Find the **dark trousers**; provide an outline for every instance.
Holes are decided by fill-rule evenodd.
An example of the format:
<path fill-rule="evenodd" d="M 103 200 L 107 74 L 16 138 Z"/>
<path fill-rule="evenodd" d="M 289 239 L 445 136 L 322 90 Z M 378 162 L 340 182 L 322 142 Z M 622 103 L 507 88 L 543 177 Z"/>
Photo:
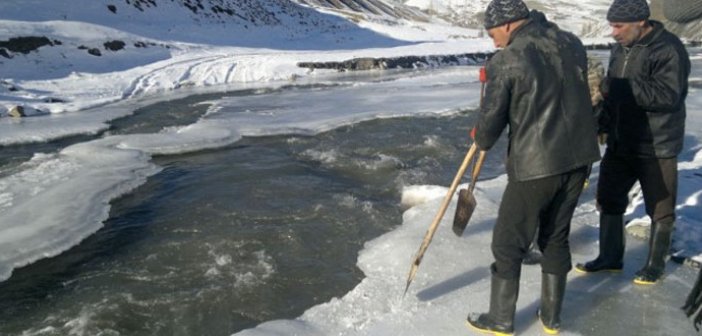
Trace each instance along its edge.
<path fill-rule="evenodd" d="M 523 259 L 538 229 L 538 245 L 543 254 L 542 271 L 546 273 L 564 275 L 572 268 L 569 241 L 571 219 L 584 185 L 588 170 L 586 166 L 562 174 L 534 180 L 519 182 L 508 181 L 500 206 L 496 225 L 493 231 L 492 250 L 495 260 L 493 271 L 496 276 L 506 279 L 519 278 Z"/>
<path fill-rule="evenodd" d="M 655 222 L 668 224 L 675 221 L 675 209 L 677 189 L 677 158 L 641 158 L 616 154 L 607 149 L 600 165 L 600 175 L 597 190 L 597 201 L 603 213 L 609 215 L 620 215 L 624 213 L 629 202 L 628 193 L 637 180 L 641 186 L 647 215 Z"/>

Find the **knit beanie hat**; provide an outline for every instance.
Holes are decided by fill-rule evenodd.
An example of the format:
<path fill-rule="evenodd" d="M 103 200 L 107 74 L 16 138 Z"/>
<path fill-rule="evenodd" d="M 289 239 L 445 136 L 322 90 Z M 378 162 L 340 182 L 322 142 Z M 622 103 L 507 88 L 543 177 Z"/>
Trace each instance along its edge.
<path fill-rule="evenodd" d="M 487 7 L 485 14 L 485 20 L 484 25 L 486 29 L 490 29 L 499 26 L 522 19 L 529 17 L 529 10 L 526 5 L 522 0 L 492 0 Z"/>
<path fill-rule="evenodd" d="M 607 16 L 607 20 L 610 22 L 633 22 L 642 21 L 648 19 L 650 15 L 649 7 L 646 0 L 614 0 L 614 1 L 608 11 Z"/>

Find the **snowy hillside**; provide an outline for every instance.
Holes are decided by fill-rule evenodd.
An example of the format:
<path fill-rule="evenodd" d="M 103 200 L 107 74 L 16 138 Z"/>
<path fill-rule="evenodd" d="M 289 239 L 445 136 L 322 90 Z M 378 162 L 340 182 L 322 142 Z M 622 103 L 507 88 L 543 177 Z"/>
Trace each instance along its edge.
<path fill-rule="evenodd" d="M 407 6 L 398 1 L 368 0 L 351 0 L 347 1 L 327 0 L 296 0 L 300 3 L 320 8 L 330 9 L 339 13 L 347 16 L 354 20 L 359 20 L 364 16 L 369 15 L 384 16 L 388 16 L 399 19 L 404 19 L 423 22 L 430 21 L 431 19 L 430 15 L 422 11 L 418 8 Z"/>
<path fill-rule="evenodd" d="M 275 0 L 243 0 L 239 1 L 227 0 L 89 0 L 53 1 L 29 0 L 25 1 L 5 0 L 0 5 L 2 19 L 38 22 L 48 22 L 56 20 L 79 22 L 118 29 L 124 32 L 146 38 L 178 42 L 244 46 L 272 46 L 283 40 L 302 40 L 310 38 L 320 38 L 327 34 L 350 37 L 350 33 L 357 33 L 357 27 L 346 20 L 320 13 L 312 8 L 300 5 L 293 1 Z M 31 7 L 37 10 L 26 10 Z"/>
<path fill-rule="evenodd" d="M 611 1 L 599 1 L 595 0 L 585 1 L 547 0 L 524 0 L 529 8 L 542 11 L 563 28 L 571 31 L 583 38 L 588 37 L 602 37 L 608 33 L 608 25 L 604 19 Z M 416 7 L 442 18 L 454 24 L 466 27 L 482 27 L 483 13 L 490 0 L 403 0 L 406 5 Z"/>
<path fill-rule="evenodd" d="M 202 45 L 285 50 L 341 50 L 394 47 L 419 42 L 482 37 L 482 12 L 489 1 L 429 0 L 410 0 L 405 2 L 385 0 L 354 0 L 342 1 L 320 0 L 97 0 L 3 0 L 0 4 L 0 59 L 3 79 L 63 78 L 73 72 L 99 72 L 108 63 L 111 70 L 123 70 L 170 58 Z M 554 21 L 584 37 L 601 37 L 606 35 L 606 25 L 602 20 L 609 1 L 593 0 L 576 4 L 541 0 L 528 2 L 531 8 L 542 10 Z M 42 70 L 38 76 L 34 70 L 38 65 Z"/>
<path fill-rule="evenodd" d="M 122 70 L 165 59 L 200 44 L 245 47 L 272 47 L 288 49 L 342 49 L 360 47 L 358 40 L 365 46 L 392 46 L 404 43 L 361 28 L 347 20 L 287 1 L 266 0 L 244 1 L 189 1 L 176 2 L 164 0 L 131 1 L 98 1 L 86 0 L 54 1 L 28 0 L 28 1 L 0 1 L 0 20 L 10 21 L 0 25 L 0 43 L 4 42 L 0 60 L 4 78 L 29 78 L 33 70 L 31 65 L 46 65 L 43 77 L 64 77 L 72 71 L 95 72 L 104 67 L 103 63 L 110 62 L 114 70 Z M 28 49 L 23 49 L 21 43 L 10 39 L 31 36 L 46 39 Z M 41 57 L 31 52 L 40 48 Z"/>
<path fill-rule="evenodd" d="M 681 6 L 675 6 L 675 0 L 650 0 L 651 17 L 664 23 L 667 29 L 682 38 L 695 41 L 702 41 L 702 1 L 690 1 L 680 2 Z"/>
<path fill-rule="evenodd" d="M 66 0 L 54 1 L 28 0 L 24 1 L 6 0 L 0 3 L 0 64 L 3 78 L 23 79 L 64 77 L 73 72 L 99 72 L 108 61 L 111 70 L 123 70 L 169 58 L 203 45 L 286 50 L 331 50 L 405 46 L 416 40 L 428 41 L 445 40 L 452 36 L 472 37 L 477 35 L 477 31 L 468 31 L 447 27 L 444 33 L 417 10 L 396 4 L 385 6 L 386 12 L 370 11 L 359 5 L 356 13 L 351 9 L 322 12 L 308 6 L 285 0 L 181 0 L 177 1 L 161 0 Z M 417 23 L 405 20 L 399 13 L 418 19 Z M 35 66 L 42 67 L 41 75 L 36 75 Z M 385 32 L 377 26 L 388 27 Z M 380 6 L 384 2 L 373 0 Z M 417 35 L 409 38 L 413 30 Z M 27 41 L 28 36 L 35 40 Z"/>

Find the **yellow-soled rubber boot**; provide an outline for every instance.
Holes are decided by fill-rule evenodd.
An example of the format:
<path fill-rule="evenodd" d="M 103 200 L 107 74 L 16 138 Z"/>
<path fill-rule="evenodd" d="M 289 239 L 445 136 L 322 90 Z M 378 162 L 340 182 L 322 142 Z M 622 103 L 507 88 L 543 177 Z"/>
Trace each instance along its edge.
<path fill-rule="evenodd" d="M 638 285 L 655 285 L 662 277 L 665 269 L 666 257 L 670 248 L 674 222 L 667 223 L 653 222 L 651 229 L 651 235 L 649 243 L 649 252 L 646 264 L 643 268 L 636 273 L 633 282 Z"/>
<path fill-rule="evenodd" d="M 559 334 L 560 330 L 561 329 L 554 329 L 550 328 L 543 324 L 543 322 L 542 321 L 542 325 L 544 333 L 545 333 L 549 335 L 555 335 Z"/>
<path fill-rule="evenodd" d="M 577 273 L 585 274 L 594 273 L 622 273 L 623 265 L 610 266 L 602 264 L 599 260 L 595 259 L 595 260 L 585 263 L 578 263 L 574 268 Z"/>
<path fill-rule="evenodd" d="M 659 279 L 660 278 L 648 278 L 644 276 L 638 275 L 634 278 L 633 282 L 636 284 L 641 285 L 653 285 L 657 283 Z"/>
<path fill-rule="evenodd" d="M 499 336 L 512 336 L 514 335 L 513 331 L 503 331 L 493 330 L 490 325 L 481 323 L 479 317 L 474 320 L 468 319 L 465 324 L 469 328 L 475 331 L 479 332 L 483 334 Z"/>
<path fill-rule="evenodd" d="M 561 326 L 560 321 L 560 316 L 565 290 L 567 278 L 565 274 L 542 273 L 541 305 L 537 313 L 537 317 L 538 317 L 546 334 L 553 335 L 558 334 Z"/>
<path fill-rule="evenodd" d="M 511 279 L 504 279 L 495 275 L 494 263 L 492 269 L 490 296 L 490 307 L 488 313 L 478 314 L 472 314 L 467 317 L 466 325 L 470 328 L 482 333 L 499 336 L 510 336 L 514 334 L 513 323 L 516 309 L 516 305 L 519 289 L 519 278 Z"/>
<path fill-rule="evenodd" d="M 618 215 L 600 214 L 599 244 L 599 256 L 595 259 L 589 262 L 576 264 L 575 268 L 576 272 L 581 273 L 614 272 L 615 273 L 621 272 L 623 268 L 623 259 L 625 243 L 623 215 Z"/>

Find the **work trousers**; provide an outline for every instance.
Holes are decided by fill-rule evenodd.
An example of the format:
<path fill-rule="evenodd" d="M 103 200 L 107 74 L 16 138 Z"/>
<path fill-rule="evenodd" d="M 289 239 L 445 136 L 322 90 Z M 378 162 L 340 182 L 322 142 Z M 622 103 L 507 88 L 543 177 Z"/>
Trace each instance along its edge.
<path fill-rule="evenodd" d="M 572 267 L 569 245 L 569 237 L 571 220 L 589 170 L 586 166 L 562 174 L 528 181 L 512 181 L 508 182 L 502 198 L 495 227 L 493 231 L 492 250 L 495 260 L 493 267 L 494 275 L 504 279 L 519 278 L 523 259 L 538 229 L 538 246 L 544 256 L 541 263 L 542 272 L 560 275 L 567 274 Z"/>
<path fill-rule="evenodd" d="M 624 213 L 629 202 L 628 194 L 636 181 L 640 183 L 645 205 L 646 212 L 653 222 L 669 224 L 675 220 L 675 209 L 677 189 L 677 158 L 642 158 L 617 154 L 607 149 L 600 165 L 600 175 L 597 190 L 597 201 L 603 214 L 611 215 L 620 215 Z"/>

